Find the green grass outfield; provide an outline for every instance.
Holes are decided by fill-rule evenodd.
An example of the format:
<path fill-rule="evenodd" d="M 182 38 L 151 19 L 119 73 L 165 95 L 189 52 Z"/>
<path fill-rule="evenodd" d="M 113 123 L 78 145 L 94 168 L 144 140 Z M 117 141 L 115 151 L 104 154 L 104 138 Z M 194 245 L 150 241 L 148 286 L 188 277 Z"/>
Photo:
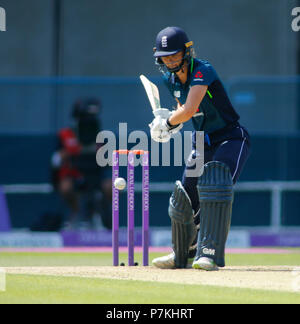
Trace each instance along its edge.
<path fill-rule="evenodd" d="M 210 286 L 197 284 L 193 285 L 149 281 L 125 280 L 94 278 L 70 277 L 39 275 L 6 274 L 6 292 L 0 292 L 0 304 L 15 303 L 88 303 L 129 304 L 151 303 L 156 304 L 190 304 L 213 303 L 300 303 L 300 293 L 267 290 Z M 111 266 L 112 258 L 110 253 L 26 253 L 0 252 L 0 267 L 32 267 L 37 266 L 41 267 L 94 266 Z M 300 267 L 300 250 L 290 249 L 291 253 L 277 254 L 227 254 L 227 266 L 287 266 Z M 158 253 L 150 253 L 150 259 L 164 254 Z M 136 254 L 136 261 L 141 262 L 141 254 Z M 121 254 L 120 260 L 126 261 L 126 254 Z"/>

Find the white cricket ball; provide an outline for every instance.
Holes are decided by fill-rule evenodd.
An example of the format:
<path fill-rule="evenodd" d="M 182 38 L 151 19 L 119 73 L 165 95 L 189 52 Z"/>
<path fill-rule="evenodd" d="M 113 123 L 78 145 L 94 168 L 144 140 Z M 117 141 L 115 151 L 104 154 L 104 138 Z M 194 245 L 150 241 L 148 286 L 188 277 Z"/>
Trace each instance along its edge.
<path fill-rule="evenodd" d="M 114 183 L 114 187 L 118 189 L 119 190 L 124 190 L 126 186 L 126 180 L 123 178 L 119 178 L 115 179 Z"/>

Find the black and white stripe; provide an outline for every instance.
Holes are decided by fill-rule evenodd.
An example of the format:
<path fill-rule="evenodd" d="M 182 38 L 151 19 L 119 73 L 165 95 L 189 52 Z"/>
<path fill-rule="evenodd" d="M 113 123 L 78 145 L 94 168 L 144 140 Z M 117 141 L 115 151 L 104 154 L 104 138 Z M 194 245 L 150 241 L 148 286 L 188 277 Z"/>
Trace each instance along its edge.
<path fill-rule="evenodd" d="M 244 147 L 245 146 L 246 138 L 244 135 L 244 133 L 243 129 L 239 127 L 241 131 L 242 135 L 242 136 L 244 139 L 242 143 L 238 158 L 236 168 L 234 174 L 233 173 L 232 179 L 234 179 L 238 170 L 240 162 L 240 161 Z"/>

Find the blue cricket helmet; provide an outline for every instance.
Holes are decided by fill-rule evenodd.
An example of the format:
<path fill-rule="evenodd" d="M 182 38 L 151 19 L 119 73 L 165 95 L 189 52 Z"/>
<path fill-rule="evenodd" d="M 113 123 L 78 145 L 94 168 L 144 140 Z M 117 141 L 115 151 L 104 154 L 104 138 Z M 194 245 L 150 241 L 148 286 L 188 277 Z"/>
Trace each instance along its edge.
<path fill-rule="evenodd" d="M 159 32 L 156 38 L 156 46 L 154 55 L 155 57 L 159 57 L 171 55 L 175 54 L 183 50 L 186 50 L 190 42 L 188 37 L 184 31 L 181 28 L 177 27 L 167 27 Z"/>
<path fill-rule="evenodd" d="M 160 66 L 160 72 L 164 73 L 163 69 L 164 65 L 161 59 L 161 57 L 172 55 L 182 51 L 184 52 L 184 56 L 182 62 L 178 67 L 171 69 L 172 68 L 167 68 L 168 71 L 172 73 L 179 71 L 183 66 L 185 59 L 190 64 L 192 53 L 191 55 L 191 51 L 193 44 L 189 39 L 187 35 L 184 30 L 178 27 L 167 27 L 159 32 L 156 38 L 156 47 L 154 47 L 154 56 L 156 60 L 156 64 Z"/>

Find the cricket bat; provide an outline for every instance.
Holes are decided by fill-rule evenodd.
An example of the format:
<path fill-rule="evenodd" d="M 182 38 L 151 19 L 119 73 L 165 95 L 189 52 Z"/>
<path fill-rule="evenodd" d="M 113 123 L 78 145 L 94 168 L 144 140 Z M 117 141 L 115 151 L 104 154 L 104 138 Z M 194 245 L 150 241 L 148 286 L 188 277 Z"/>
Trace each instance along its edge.
<path fill-rule="evenodd" d="M 154 111 L 161 108 L 160 102 L 160 98 L 159 91 L 156 85 L 149 80 L 148 78 L 143 75 L 140 75 L 140 79 L 144 87 L 151 105 L 153 111 Z"/>
<path fill-rule="evenodd" d="M 153 111 L 154 111 L 161 108 L 160 102 L 160 98 L 159 91 L 156 85 L 149 80 L 148 78 L 143 75 L 140 75 L 140 78 L 143 85 L 145 89 L 149 100 Z M 182 105 L 178 98 L 175 97 L 176 102 L 181 106 L 183 106 Z"/>

